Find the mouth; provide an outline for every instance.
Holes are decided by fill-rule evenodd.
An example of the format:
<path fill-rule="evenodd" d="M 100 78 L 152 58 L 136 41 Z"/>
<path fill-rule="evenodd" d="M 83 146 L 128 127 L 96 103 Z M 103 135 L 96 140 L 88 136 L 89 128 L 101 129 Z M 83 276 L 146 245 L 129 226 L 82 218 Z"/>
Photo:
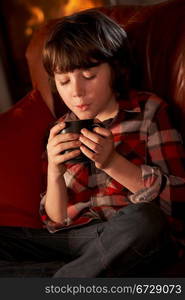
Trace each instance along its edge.
<path fill-rule="evenodd" d="M 84 104 L 82 105 L 77 105 L 76 108 L 81 111 L 85 111 L 88 110 L 88 109 L 90 105 L 91 104 Z"/>

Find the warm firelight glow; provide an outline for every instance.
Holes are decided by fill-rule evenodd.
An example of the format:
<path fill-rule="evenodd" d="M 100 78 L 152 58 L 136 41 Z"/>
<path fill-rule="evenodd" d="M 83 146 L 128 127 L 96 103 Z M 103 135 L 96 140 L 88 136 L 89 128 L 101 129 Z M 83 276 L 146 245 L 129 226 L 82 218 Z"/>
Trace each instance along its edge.
<path fill-rule="evenodd" d="M 25 33 L 27 36 L 31 36 L 33 32 L 33 29 L 37 26 L 41 25 L 44 21 L 45 19 L 43 11 L 38 7 L 34 6 L 29 6 L 28 8 L 31 15 L 30 19 L 28 19 L 26 26 Z"/>
<path fill-rule="evenodd" d="M 30 12 L 32 16 L 28 21 L 28 23 L 27 21 L 28 26 L 32 26 L 36 24 L 40 24 L 43 23 L 45 18 L 44 15 L 43 11 L 38 7 L 34 6 L 33 6 L 31 7 L 30 8 Z"/>
<path fill-rule="evenodd" d="M 63 16 L 69 15 L 73 13 L 87 9 L 91 9 L 91 8 L 103 6 L 103 0 L 70 0 L 66 1 L 58 0 L 55 1 L 55 5 L 51 7 L 51 9 L 48 8 L 47 14 L 46 15 L 46 10 L 42 5 L 40 6 L 30 5 L 32 4 L 28 3 L 25 4 L 25 0 L 19 0 L 24 2 L 26 10 L 29 12 L 30 16 L 27 21 L 26 23 L 25 34 L 27 37 L 31 37 L 35 29 L 39 27 L 45 20 L 55 18 L 59 18 Z"/>
<path fill-rule="evenodd" d="M 65 15 L 69 15 L 78 11 L 79 11 L 96 7 L 102 5 L 102 1 L 96 1 L 96 5 L 92 0 L 69 0 L 67 4 L 65 6 L 63 10 L 63 14 Z"/>

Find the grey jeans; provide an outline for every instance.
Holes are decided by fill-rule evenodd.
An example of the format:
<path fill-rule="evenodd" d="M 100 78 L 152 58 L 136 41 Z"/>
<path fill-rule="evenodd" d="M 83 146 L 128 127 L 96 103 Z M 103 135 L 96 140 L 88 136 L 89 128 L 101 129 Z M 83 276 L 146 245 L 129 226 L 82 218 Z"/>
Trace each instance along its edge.
<path fill-rule="evenodd" d="M 26 261 L 29 268 L 29 276 L 39 276 L 39 265 L 40 267 L 40 272 L 44 277 L 43 263 L 46 271 L 48 265 L 54 261 L 56 262 L 50 275 L 55 277 L 72 278 L 115 277 L 132 277 L 155 276 L 158 271 L 156 267 L 169 260 L 174 254 L 173 244 L 171 242 L 165 217 L 158 207 L 152 203 L 144 203 L 140 204 L 132 204 L 119 210 L 114 217 L 105 222 L 97 221 L 90 224 L 69 229 L 64 229 L 52 234 L 45 229 L 37 229 L 14 227 L 0 227 L 0 270 L 1 276 L 9 277 L 6 266 L 19 264 L 19 268 L 15 269 L 16 277 L 26 277 L 27 271 L 26 266 L 22 263 Z M 29 261 L 34 261 L 37 265 L 37 272 L 30 269 Z"/>

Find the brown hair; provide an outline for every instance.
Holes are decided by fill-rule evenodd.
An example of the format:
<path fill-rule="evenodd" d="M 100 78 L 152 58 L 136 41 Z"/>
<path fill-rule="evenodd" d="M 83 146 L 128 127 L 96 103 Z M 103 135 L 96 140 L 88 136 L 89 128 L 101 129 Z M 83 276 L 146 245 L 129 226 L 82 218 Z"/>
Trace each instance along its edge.
<path fill-rule="evenodd" d="M 112 87 L 117 96 L 118 99 L 125 97 L 128 93 L 130 83 L 131 57 L 131 53 L 127 35 L 123 28 L 107 16 L 97 10 L 91 9 L 61 18 L 54 26 L 43 50 L 43 64 L 52 82 L 53 80 L 55 72 L 62 73 L 73 71 L 74 69 L 87 68 L 106 62 L 110 65 L 112 72 Z"/>

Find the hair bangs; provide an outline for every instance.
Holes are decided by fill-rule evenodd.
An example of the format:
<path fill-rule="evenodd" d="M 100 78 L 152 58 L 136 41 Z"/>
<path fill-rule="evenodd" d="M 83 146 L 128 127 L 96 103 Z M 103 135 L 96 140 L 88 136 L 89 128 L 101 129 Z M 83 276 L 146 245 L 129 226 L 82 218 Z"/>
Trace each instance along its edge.
<path fill-rule="evenodd" d="M 123 28 L 121 27 L 110 18 L 96 10 L 90 10 L 88 11 L 83 11 L 70 16 L 64 17 L 54 24 L 43 50 L 43 62 L 45 69 L 48 73 L 52 88 L 52 90 L 56 90 L 54 77 L 55 73 L 66 73 L 71 72 L 76 69 L 87 69 L 105 62 L 108 63 L 111 68 L 112 74 L 112 87 L 116 94 L 117 100 L 127 96 L 132 78 L 131 68 L 133 68 L 133 63 L 132 52 L 127 37 L 127 35 Z"/>
<path fill-rule="evenodd" d="M 86 69 L 100 64 L 106 60 L 105 57 L 101 51 L 94 43 L 81 40 L 80 42 L 73 41 L 69 40 L 63 44 L 62 40 L 55 41 L 54 44 L 52 41 L 48 42 L 45 48 L 43 55 L 43 63 L 49 75 L 53 77 L 55 73 L 65 73 L 70 72 L 76 69 Z"/>

